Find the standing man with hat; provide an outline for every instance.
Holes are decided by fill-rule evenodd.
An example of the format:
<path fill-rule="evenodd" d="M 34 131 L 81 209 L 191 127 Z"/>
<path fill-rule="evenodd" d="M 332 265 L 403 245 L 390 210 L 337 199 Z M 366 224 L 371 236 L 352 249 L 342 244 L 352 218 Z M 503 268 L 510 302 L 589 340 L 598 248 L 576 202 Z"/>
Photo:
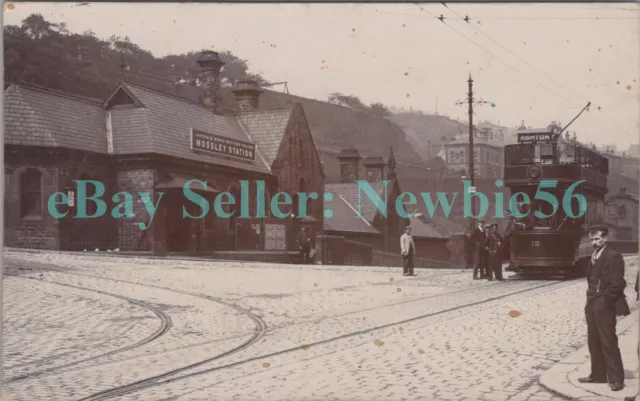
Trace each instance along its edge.
<path fill-rule="evenodd" d="M 405 233 L 400 237 L 401 252 L 403 260 L 403 276 L 414 276 L 414 268 L 413 259 L 415 252 L 415 244 L 413 238 L 411 234 L 411 227 L 407 226 L 405 229 Z"/>
<path fill-rule="evenodd" d="M 594 250 L 587 272 L 588 289 L 585 311 L 587 324 L 588 346 L 591 358 L 591 372 L 589 376 L 577 379 L 582 383 L 607 383 L 612 391 L 621 391 L 624 387 L 624 370 L 616 332 L 616 317 L 630 314 L 624 291 L 626 285 L 625 276 L 625 264 L 622 255 L 607 244 L 608 228 L 602 225 L 594 225 L 589 228 L 589 238 Z"/>

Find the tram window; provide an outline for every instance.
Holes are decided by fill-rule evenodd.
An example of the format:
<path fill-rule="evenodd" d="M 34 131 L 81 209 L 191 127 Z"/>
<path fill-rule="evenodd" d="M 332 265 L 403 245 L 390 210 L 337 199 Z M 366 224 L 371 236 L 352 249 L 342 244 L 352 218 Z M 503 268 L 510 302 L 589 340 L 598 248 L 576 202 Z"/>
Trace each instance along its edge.
<path fill-rule="evenodd" d="M 536 148 L 536 158 L 540 160 L 541 162 L 546 163 L 553 163 L 554 157 L 554 144 L 539 144 Z"/>

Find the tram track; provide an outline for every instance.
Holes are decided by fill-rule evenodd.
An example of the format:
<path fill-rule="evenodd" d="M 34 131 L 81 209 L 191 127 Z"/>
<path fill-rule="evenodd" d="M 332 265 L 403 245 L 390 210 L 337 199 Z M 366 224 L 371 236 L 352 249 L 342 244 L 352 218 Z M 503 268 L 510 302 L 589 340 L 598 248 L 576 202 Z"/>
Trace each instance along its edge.
<path fill-rule="evenodd" d="M 138 348 L 156 340 L 168 332 L 172 325 L 170 317 L 158 308 L 144 302 L 131 298 L 99 290 L 90 289 L 69 284 L 13 274 L 5 274 L 9 276 L 29 280 L 33 280 L 96 293 L 120 299 L 136 305 L 151 311 L 160 319 L 160 325 L 152 334 L 141 340 L 133 344 L 101 354 L 45 369 L 31 373 L 13 377 L 3 382 L 3 384 L 8 384 L 30 379 L 42 375 L 55 372 L 76 365 L 89 362 Z"/>
<path fill-rule="evenodd" d="M 300 345 L 264 355 L 248 358 L 228 364 L 190 372 L 186 372 L 201 366 L 218 360 L 247 348 L 258 340 L 251 339 L 244 344 L 224 353 L 157 375 L 128 384 L 92 394 L 76 401 L 95 401 L 109 399 L 137 392 L 159 386 L 240 365 L 258 360 L 277 356 L 299 351 Z M 564 283 L 568 286 L 573 285 L 575 280 L 557 280 L 528 288 L 511 292 L 494 297 L 410 318 L 354 332 L 307 344 L 310 347 L 322 345 L 348 338 L 362 335 L 395 326 L 448 313 L 465 308 L 476 306 L 513 296 L 553 286 L 560 283 Z M 99 278 L 172 291 L 179 293 L 210 299 L 211 297 L 201 294 L 196 294 L 154 285 L 143 284 L 122 280 L 88 275 L 92 277 Z M 497 283 L 489 286 L 498 285 Z"/>
<path fill-rule="evenodd" d="M 173 289 L 167 287 L 87 274 L 66 271 L 62 274 L 88 277 L 152 288 L 188 295 L 220 303 L 230 307 L 248 316 L 255 322 L 256 326 L 254 333 L 250 339 L 239 346 L 225 352 L 206 359 L 128 384 L 92 394 L 77 401 L 98 400 L 109 399 L 123 395 L 137 392 L 155 387 L 251 362 L 256 360 L 290 353 L 299 350 L 299 346 L 294 347 L 268 354 L 244 359 L 229 364 L 197 370 L 198 367 L 214 362 L 238 352 L 245 350 L 264 336 L 267 331 L 267 325 L 262 319 L 249 311 L 220 299 L 206 295 Z M 515 295 L 533 291 L 565 282 L 569 285 L 573 285 L 575 280 L 558 280 L 508 293 L 475 302 L 469 303 L 407 319 L 337 336 L 308 344 L 308 346 L 317 346 L 368 333 L 394 326 L 447 313 L 465 308 L 481 305 Z M 459 293 L 476 291 L 482 288 L 498 286 L 520 281 L 530 281 L 517 279 L 504 282 L 495 282 L 475 287 L 422 297 L 391 304 L 386 304 L 374 309 L 389 307 L 411 302 L 416 302 L 435 297 L 440 297 Z M 427 278 L 462 274 L 467 272 L 456 272 L 430 276 Z M 271 327 L 273 329 L 282 329 L 296 324 Z M 346 314 L 360 313 L 360 310 Z"/>

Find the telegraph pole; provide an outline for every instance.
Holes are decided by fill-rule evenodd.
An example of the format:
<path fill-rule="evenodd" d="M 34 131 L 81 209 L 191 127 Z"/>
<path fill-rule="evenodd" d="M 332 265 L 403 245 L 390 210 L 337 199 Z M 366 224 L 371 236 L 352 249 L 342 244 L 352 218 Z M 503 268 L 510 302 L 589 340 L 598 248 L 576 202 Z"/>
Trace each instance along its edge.
<path fill-rule="evenodd" d="M 473 81 L 469 73 L 468 86 L 468 103 L 469 111 L 468 109 L 469 121 L 469 153 L 468 151 L 469 176 L 471 184 L 471 188 L 474 188 L 474 148 L 473 125 Z M 470 218 L 469 223 L 470 226 L 469 231 L 470 236 L 473 232 L 474 226 L 474 222 L 473 218 Z M 475 215 L 475 202 L 471 198 L 471 212 L 472 216 Z"/>
<path fill-rule="evenodd" d="M 481 104 L 490 104 L 492 108 L 497 106 L 494 103 L 480 99 L 474 101 L 473 94 L 473 80 L 470 73 L 469 75 L 468 84 L 468 92 L 466 101 L 460 101 L 456 102 L 456 105 L 468 104 L 469 128 L 469 148 L 468 152 L 469 158 L 468 162 L 469 176 L 471 185 L 470 189 L 471 193 L 475 193 L 475 179 L 474 156 L 474 142 L 473 111 L 474 105 Z M 474 219 L 469 219 L 470 231 L 470 235 L 473 231 L 474 227 Z M 471 201 L 471 210 L 472 214 L 475 214 L 475 202 Z"/>

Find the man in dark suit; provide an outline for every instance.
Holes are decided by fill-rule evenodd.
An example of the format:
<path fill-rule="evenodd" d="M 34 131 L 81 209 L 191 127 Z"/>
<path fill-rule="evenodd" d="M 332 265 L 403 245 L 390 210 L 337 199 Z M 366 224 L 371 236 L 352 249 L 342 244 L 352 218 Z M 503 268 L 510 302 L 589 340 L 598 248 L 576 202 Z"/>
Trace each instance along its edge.
<path fill-rule="evenodd" d="M 481 279 L 485 277 L 485 251 L 485 244 L 486 234 L 484 228 L 484 220 L 479 220 L 477 226 L 472 233 L 470 237 L 470 241 L 474 249 L 473 255 L 474 257 L 473 264 L 474 262 L 473 273 L 473 279 Z"/>
<path fill-rule="evenodd" d="M 612 391 L 618 391 L 624 389 L 624 371 L 616 331 L 616 317 L 622 315 L 628 315 L 630 311 L 625 296 L 624 291 L 626 284 L 624 277 L 625 264 L 622 255 L 613 249 L 607 243 L 608 227 L 597 225 L 589 228 L 589 237 L 594 249 L 587 273 L 588 288 L 587 293 L 587 303 L 585 309 L 588 331 L 588 346 L 591 357 L 591 372 L 590 376 L 578 379 L 582 383 L 608 383 Z"/>

